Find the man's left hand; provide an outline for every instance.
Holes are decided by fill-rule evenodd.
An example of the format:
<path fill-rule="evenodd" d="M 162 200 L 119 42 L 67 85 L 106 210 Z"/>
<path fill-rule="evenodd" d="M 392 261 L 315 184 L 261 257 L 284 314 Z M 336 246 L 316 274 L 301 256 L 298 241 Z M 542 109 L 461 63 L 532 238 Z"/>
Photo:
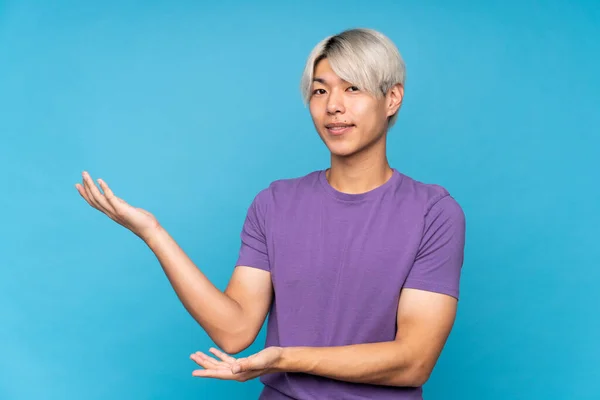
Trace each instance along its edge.
<path fill-rule="evenodd" d="M 234 380 L 242 382 L 253 379 L 260 376 L 277 371 L 276 367 L 282 356 L 283 349 L 280 347 L 269 347 L 248 357 L 237 359 L 213 347 L 209 351 L 219 359 L 217 359 L 201 352 L 196 352 L 189 357 L 203 368 L 192 372 L 193 376 L 198 377 L 215 378 L 225 380 Z"/>

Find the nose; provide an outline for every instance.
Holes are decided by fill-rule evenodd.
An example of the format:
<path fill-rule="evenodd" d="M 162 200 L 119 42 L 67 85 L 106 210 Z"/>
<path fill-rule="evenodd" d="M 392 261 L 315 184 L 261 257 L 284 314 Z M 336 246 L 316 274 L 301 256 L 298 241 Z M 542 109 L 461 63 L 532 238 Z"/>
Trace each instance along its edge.
<path fill-rule="evenodd" d="M 327 101 L 327 113 L 329 114 L 344 113 L 345 111 L 344 105 L 343 96 L 339 91 L 335 89 L 331 91 Z"/>

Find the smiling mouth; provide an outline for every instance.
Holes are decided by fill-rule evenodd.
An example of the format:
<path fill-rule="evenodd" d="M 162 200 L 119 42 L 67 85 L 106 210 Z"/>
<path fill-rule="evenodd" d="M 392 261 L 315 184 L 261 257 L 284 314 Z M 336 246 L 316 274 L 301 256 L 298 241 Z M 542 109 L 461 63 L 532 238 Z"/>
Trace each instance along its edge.
<path fill-rule="evenodd" d="M 333 123 L 335 124 L 329 124 L 325 125 L 326 128 L 330 134 L 336 135 L 340 135 L 347 132 L 348 131 L 355 126 L 352 124 Z"/>

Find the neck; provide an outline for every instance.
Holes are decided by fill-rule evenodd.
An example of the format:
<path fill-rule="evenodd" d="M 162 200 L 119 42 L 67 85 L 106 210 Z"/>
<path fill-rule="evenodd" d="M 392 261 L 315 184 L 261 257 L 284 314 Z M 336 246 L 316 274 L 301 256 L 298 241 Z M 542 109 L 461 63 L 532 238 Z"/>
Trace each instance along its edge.
<path fill-rule="evenodd" d="M 326 174 L 327 179 L 330 185 L 340 192 L 351 194 L 358 194 L 370 191 L 384 184 L 387 180 L 391 178 L 393 173 L 387 159 L 386 152 L 385 140 L 370 148 L 358 153 L 345 157 L 331 155 L 331 165 Z"/>

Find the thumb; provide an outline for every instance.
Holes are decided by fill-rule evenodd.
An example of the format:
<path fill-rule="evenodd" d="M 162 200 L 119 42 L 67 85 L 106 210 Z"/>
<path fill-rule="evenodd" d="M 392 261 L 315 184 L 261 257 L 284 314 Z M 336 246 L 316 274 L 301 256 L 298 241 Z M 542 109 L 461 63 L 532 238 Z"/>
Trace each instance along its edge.
<path fill-rule="evenodd" d="M 245 358 L 243 359 L 239 359 L 233 364 L 232 369 L 232 373 L 236 374 L 239 373 L 247 371 L 254 369 L 252 363 L 249 359 Z"/>

